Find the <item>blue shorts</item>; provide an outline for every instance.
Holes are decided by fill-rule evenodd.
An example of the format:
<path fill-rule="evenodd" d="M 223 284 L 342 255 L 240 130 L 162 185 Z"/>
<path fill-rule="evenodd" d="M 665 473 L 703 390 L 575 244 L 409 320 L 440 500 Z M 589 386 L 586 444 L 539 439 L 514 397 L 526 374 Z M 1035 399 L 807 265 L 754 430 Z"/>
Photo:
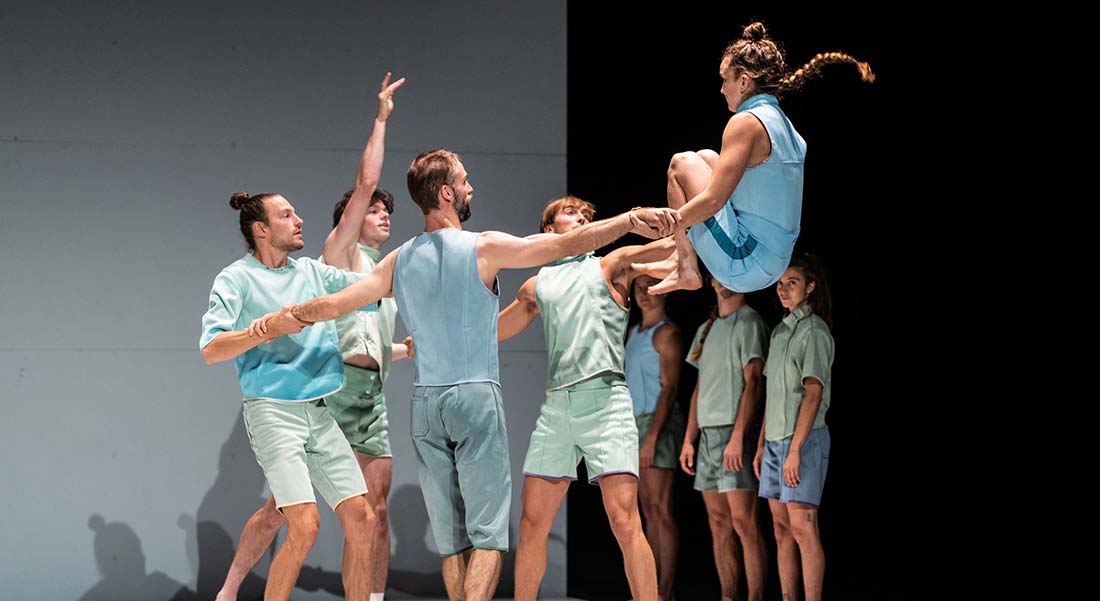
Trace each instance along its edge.
<path fill-rule="evenodd" d="M 793 436 L 777 441 L 766 441 L 761 469 L 759 497 L 778 500 L 784 503 L 795 502 L 819 507 L 826 476 L 831 444 L 830 436 L 827 428 L 820 428 L 811 431 L 801 450 L 801 460 L 799 470 L 799 485 L 794 488 L 787 486 L 782 476 L 782 467 L 788 456 Z"/>
<path fill-rule="evenodd" d="M 745 293 L 761 290 L 775 283 L 786 269 L 793 251 L 795 237 L 785 234 L 768 235 L 768 245 L 762 244 L 761 239 L 768 229 L 777 227 L 761 219 L 746 215 L 740 216 L 728 201 L 718 213 L 699 224 L 689 227 L 688 236 L 698 256 L 715 279 L 725 287 L 733 291 Z M 783 247 L 782 256 L 768 247 Z"/>
<path fill-rule="evenodd" d="M 471 548 L 508 551 L 511 495 L 511 468 L 504 411 L 499 387 L 490 381 L 446 386 L 415 386 L 411 400 L 411 434 L 418 465 L 418 476 L 435 542 L 440 556 L 450 556 Z"/>

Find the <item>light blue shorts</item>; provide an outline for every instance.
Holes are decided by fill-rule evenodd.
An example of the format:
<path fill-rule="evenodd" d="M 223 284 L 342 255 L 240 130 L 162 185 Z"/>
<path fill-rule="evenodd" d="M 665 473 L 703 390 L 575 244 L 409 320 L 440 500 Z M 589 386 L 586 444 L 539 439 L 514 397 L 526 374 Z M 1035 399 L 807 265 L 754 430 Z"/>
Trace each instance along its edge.
<path fill-rule="evenodd" d="M 793 436 L 777 441 L 765 441 L 764 456 L 762 463 L 759 493 L 760 497 L 779 500 L 784 503 L 795 502 L 819 507 L 826 476 L 831 443 L 831 439 L 827 427 L 812 430 L 802 448 L 799 472 L 799 485 L 794 488 L 787 486 L 782 476 L 782 467 L 788 456 Z"/>
<path fill-rule="evenodd" d="M 728 201 L 714 216 L 689 228 L 688 235 L 698 256 L 715 279 L 729 290 L 746 293 L 764 289 L 776 282 L 788 266 L 794 243 L 794 237 L 781 236 L 785 239 L 777 243 L 785 249 L 785 256 L 780 256 L 761 243 L 762 232 L 753 232 L 750 225 L 754 220 L 747 215 L 742 219 Z M 762 222 L 756 229 L 765 230 L 766 226 Z"/>
<path fill-rule="evenodd" d="M 511 493 L 511 469 L 502 398 L 497 384 L 488 381 L 447 386 L 415 386 L 411 401 L 411 432 L 418 465 L 418 475 L 437 550 L 444 558 L 471 548 L 508 551 Z"/>

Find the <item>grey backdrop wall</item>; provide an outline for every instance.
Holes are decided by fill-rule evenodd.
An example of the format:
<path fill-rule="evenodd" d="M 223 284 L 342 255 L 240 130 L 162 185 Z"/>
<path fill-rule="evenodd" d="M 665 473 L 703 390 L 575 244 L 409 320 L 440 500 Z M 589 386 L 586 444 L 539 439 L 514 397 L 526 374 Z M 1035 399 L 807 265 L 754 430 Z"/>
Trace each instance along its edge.
<path fill-rule="evenodd" d="M 0 338 L 0 483 L 0 597 L 14 599 L 212 598 L 225 572 L 242 525 L 267 494 L 240 420 L 240 395 L 232 363 L 204 366 L 197 349 L 200 321 L 214 274 L 245 252 L 228 196 L 236 190 L 283 193 L 305 219 L 306 255 L 316 256 L 331 223 L 331 208 L 351 182 L 376 111 L 375 92 L 386 70 L 408 78 L 390 123 L 382 184 L 398 196 L 391 248 L 419 231 L 423 223 L 404 186 L 404 172 L 415 153 L 435 146 L 460 151 L 476 191 L 470 228 L 532 233 L 544 201 L 565 191 L 565 2 L 500 3 L 327 2 L 183 3 L 98 2 L 89 7 L 42 1 L 0 8 L 0 304 L 6 318 Z M 407 434 L 412 365 L 401 361 L 386 386 L 394 446 L 392 597 L 443 592 Z M 522 456 L 542 397 L 546 357 L 539 323 L 502 347 L 501 362 L 514 469 L 513 526 L 518 528 Z M 294 599 L 329 599 L 338 576 L 342 537 L 332 512 L 322 507 L 322 531 Z M 555 524 L 545 591 L 554 596 L 565 592 L 564 511 Z M 502 276 L 502 302 L 508 302 L 528 273 Z M 268 558 L 243 590 L 259 591 Z M 509 564 L 500 590 L 511 593 Z"/>

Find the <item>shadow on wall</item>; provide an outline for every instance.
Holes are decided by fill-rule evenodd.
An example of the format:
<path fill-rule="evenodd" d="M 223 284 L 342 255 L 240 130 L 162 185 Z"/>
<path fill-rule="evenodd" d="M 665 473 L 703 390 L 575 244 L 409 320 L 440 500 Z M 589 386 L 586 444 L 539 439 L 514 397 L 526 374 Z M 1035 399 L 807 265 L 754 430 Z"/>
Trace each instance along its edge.
<path fill-rule="evenodd" d="M 248 519 L 263 506 L 267 499 L 264 495 L 265 477 L 255 458 L 246 433 L 242 412 L 238 416 L 230 435 L 220 449 L 218 475 L 199 506 L 193 527 L 189 527 L 189 516 L 181 516 L 180 525 L 187 533 L 187 552 L 193 568 L 197 573 L 196 590 L 200 599 L 213 599 L 220 589 L 231 565 L 236 548 L 235 543 Z M 302 568 L 296 585 L 299 589 L 312 591 L 323 590 L 342 597 L 344 593 L 341 575 L 306 565 Z M 278 534 L 275 541 L 242 583 L 237 596 L 237 601 L 260 601 L 267 581 L 256 573 L 266 573 L 279 541 Z"/>
<path fill-rule="evenodd" d="M 248 519 L 267 499 L 263 496 L 265 481 L 262 471 L 256 461 L 245 431 L 242 413 L 238 413 L 237 419 L 228 438 L 220 448 L 218 474 L 213 484 L 204 496 L 196 513 L 194 528 L 187 529 L 187 550 L 188 558 L 193 562 L 192 569 L 197 573 L 196 590 L 200 598 L 213 599 L 223 584 L 235 551 L 235 542 Z M 243 581 L 238 594 L 238 601 L 262 600 L 265 580 L 251 571 Z M 266 571 L 274 552 L 269 550 L 256 566 Z M 181 516 L 181 523 L 187 519 Z"/>
<path fill-rule="evenodd" d="M 89 518 L 89 526 L 94 532 L 94 546 L 95 559 L 102 579 L 80 597 L 78 601 L 117 601 L 125 599 L 138 599 L 158 601 L 187 601 L 200 599 L 193 591 L 161 572 L 146 573 L 145 557 L 138 537 L 128 525 L 120 522 L 107 523 L 101 515 L 95 514 Z"/>
<path fill-rule="evenodd" d="M 446 598 L 447 594 L 443 583 L 440 558 L 436 552 L 428 548 L 425 539 L 430 530 L 429 522 L 420 488 L 412 485 L 406 485 L 392 491 L 388 502 L 391 533 L 394 549 L 390 561 L 387 589 L 413 596 L 430 596 Z M 431 566 L 430 570 L 422 571 L 426 566 Z"/>
<path fill-rule="evenodd" d="M 248 519 L 265 503 L 263 474 L 256 462 L 244 429 L 243 416 L 239 415 L 234 428 L 221 448 L 218 475 L 200 504 L 195 516 L 181 515 L 178 524 L 184 532 L 187 557 L 196 576 L 194 591 L 161 572 L 146 573 L 146 563 L 139 538 L 127 524 L 107 521 L 97 513 L 89 518 L 89 526 L 95 532 L 94 549 L 101 580 L 80 597 L 78 601 L 117 601 L 128 599 L 155 601 L 186 601 L 214 598 L 224 582 L 236 549 L 235 542 Z M 430 526 L 420 487 L 407 484 L 393 491 L 389 500 L 391 535 L 394 546 L 390 564 L 387 591 L 395 597 L 446 597 L 439 555 L 429 546 Z M 341 574 L 303 565 L 296 587 L 303 590 L 323 590 L 337 596 L 344 597 Z M 256 573 L 266 573 L 278 542 L 278 535 L 276 541 L 242 583 L 237 596 L 238 601 L 260 601 L 267 581 Z M 516 532 L 510 528 L 510 551 L 505 554 L 497 596 L 513 596 Z"/>

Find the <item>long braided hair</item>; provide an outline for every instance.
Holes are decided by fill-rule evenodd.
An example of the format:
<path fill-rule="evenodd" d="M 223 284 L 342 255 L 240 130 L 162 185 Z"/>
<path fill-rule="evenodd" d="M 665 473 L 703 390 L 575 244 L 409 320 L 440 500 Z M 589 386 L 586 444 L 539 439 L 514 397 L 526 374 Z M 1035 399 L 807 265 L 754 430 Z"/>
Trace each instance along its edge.
<path fill-rule="evenodd" d="M 717 303 L 711 313 L 701 335 L 698 343 L 692 350 L 690 356 L 690 360 L 697 362 L 700 360 L 705 341 L 719 315 L 719 307 Z"/>
<path fill-rule="evenodd" d="M 802 66 L 792 72 L 788 73 L 784 54 L 775 41 L 768 37 L 764 24 L 760 22 L 752 22 L 744 28 L 741 38 L 729 44 L 723 54 L 723 61 L 728 61 L 727 68 L 746 73 L 753 81 L 757 92 L 780 96 L 785 92 L 799 89 L 809 79 L 819 75 L 823 67 L 828 64 L 849 63 L 854 64 L 860 72 L 861 79 L 869 83 L 874 82 L 875 76 L 869 64 L 842 52 L 819 53 Z"/>

